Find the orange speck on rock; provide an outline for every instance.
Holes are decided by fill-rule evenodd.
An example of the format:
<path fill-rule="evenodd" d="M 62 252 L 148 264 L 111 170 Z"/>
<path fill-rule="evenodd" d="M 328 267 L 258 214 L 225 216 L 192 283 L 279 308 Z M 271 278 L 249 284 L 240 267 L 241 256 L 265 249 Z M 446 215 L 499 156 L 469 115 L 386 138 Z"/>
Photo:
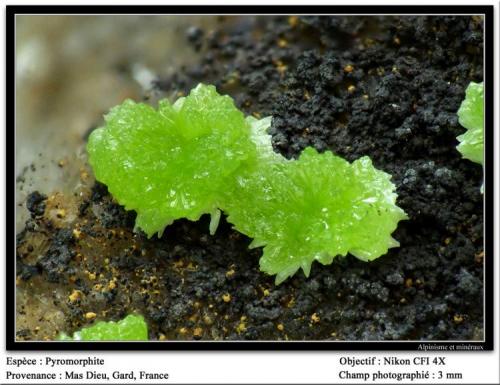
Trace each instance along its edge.
<path fill-rule="evenodd" d="M 283 39 L 279 39 L 278 42 L 278 46 L 281 48 L 285 48 L 288 44 L 287 40 Z"/>
<path fill-rule="evenodd" d="M 299 20 L 297 16 L 289 16 L 288 21 L 288 23 L 292 28 L 297 26 L 299 22 Z"/>
<path fill-rule="evenodd" d="M 116 284 L 115 280 L 111 280 L 108 284 L 108 289 L 111 290 L 115 289 L 116 288 Z"/>
<path fill-rule="evenodd" d="M 244 322 L 240 322 L 236 328 L 236 330 L 238 333 L 239 334 L 246 331 L 246 324 Z"/>
<path fill-rule="evenodd" d="M 346 65 L 344 68 L 344 72 L 349 73 L 351 73 L 354 69 L 354 67 L 353 66 L 349 64 L 350 65 Z"/>
<path fill-rule="evenodd" d="M 56 216 L 61 219 L 66 217 L 66 210 L 64 209 L 58 209 L 56 212 Z"/>
<path fill-rule="evenodd" d="M 283 76 L 288 67 L 280 60 L 278 60 L 274 62 L 275 66 L 277 70 L 280 74 L 280 76 Z"/>
<path fill-rule="evenodd" d="M 78 290 L 73 290 L 73 291 L 68 297 L 71 302 L 74 302 L 81 298 L 82 292 Z"/>
<path fill-rule="evenodd" d="M 88 320 L 91 320 L 95 318 L 96 317 L 96 313 L 92 312 L 88 312 L 85 314 L 85 318 Z"/>

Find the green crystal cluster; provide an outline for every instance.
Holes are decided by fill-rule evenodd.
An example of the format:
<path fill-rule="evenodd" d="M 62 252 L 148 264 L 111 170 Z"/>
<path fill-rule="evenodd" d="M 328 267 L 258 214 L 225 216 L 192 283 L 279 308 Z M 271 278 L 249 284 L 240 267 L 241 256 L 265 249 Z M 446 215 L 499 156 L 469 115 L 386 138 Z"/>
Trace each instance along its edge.
<path fill-rule="evenodd" d="M 228 219 L 238 231 L 254 239 L 251 247 L 265 247 L 260 264 L 262 271 L 276 275 L 276 282 L 280 283 L 301 268 L 308 276 L 313 260 L 328 265 L 335 256 L 350 253 L 363 261 L 370 261 L 386 253 L 388 249 L 399 245 L 390 235 L 406 215 L 396 204 L 395 186 L 390 182 L 390 175 L 375 169 L 367 156 L 350 163 L 330 152 L 319 154 L 312 148 L 305 149 L 298 160 L 288 160 L 273 151 L 268 130 L 272 118 L 257 119 L 245 116 L 235 107 L 231 97 L 219 95 L 213 86 L 199 85 L 187 96 L 171 104 L 165 100 L 160 102 L 158 111 L 147 105 L 126 101 L 106 115 L 106 126 L 96 130 L 90 136 L 88 146 L 89 160 L 97 179 L 105 184 L 120 204 L 137 211 L 136 225 L 150 236 L 160 232 L 175 219 L 184 218 L 196 220 L 204 213 L 212 214 L 210 233 L 214 233 L 222 209 L 228 214 Z"/>
<path fill-rule="evenodd" d="M 229 215 L 228 220 L 239 231 L 254 239 L 250 247 L 264 246 L 263 255 L 260 261 L 261 270 L 269 274 L 276 274 L 276 284 L 280 283 L 300 269 L 308 276 L 313 260 L 329 265 L 335 256 L 349 253 L 364 261 L 370 261 L 386 253 L 388 248 L 400 245 L 391 236 L 399 221 L 406 218 L 405 212 L 394 204 L 397 196 L 394 192 L 395 187 L 390 180 L 390 175 L 375 169 L 368 157 L 360 158 L 351 164 L 330 152 L 319 154 L 312 148 L 306 148 L 297 160 L 284 163 L 276 163 L 258 172 L 239 179 L 240 185 L 227 196 L 225 209 Z"/>
<path fill-rule="evenodd" d="M 106 126 L 93 131 L 88 142 L 89 161 L 98 180 L 106 184 L 113 195 L 125 208 L 137 212 L 136 225 L 149 235 L 163 232 L 164 228 L 178 218 L 187 218 L 194 221 L 206 213 L 218 216 L 217 208 L 221 206 L 220 196 L 234 178 L 234 174 L 242 162 L 249 161 L 256 155 L 256 145 L 252 142 L 244 114 L 237 109 L 229 96 L 221 96 L 216 92 L 215 87 L 199 85 L 187 97 L 178 99 L 173 105 L 166 100 L 161 101 L 157 111 L 149 105 L 128 100 L 113 109 L 105 117 Z"/>
<path fill-rule="evenodd" d="M 460 143 L 457 147 L 458 151 L 461 152 L 463 157 L 477 163 L 483 165 L 484 141 L 484 88 L 483 83 L 477 83 L 471 82 L 466 90 L 466 97 L 462 103 L 457 113 L 461 125 L 467 129 L 465 133 L 457 137 Z"/>
<path fill-rule="evenodd" d="M 117 322 L 112 321 L 108 322 L 100 321 L 91 326 L 76 332 L 71 337 L 63 333 L 58 336 L 58 340 L 65 341 L 141 341 L 148 340 L 148 334 L 147 325 L 143 317 L 138 315 L 129 315 L 122 320 Z"/>

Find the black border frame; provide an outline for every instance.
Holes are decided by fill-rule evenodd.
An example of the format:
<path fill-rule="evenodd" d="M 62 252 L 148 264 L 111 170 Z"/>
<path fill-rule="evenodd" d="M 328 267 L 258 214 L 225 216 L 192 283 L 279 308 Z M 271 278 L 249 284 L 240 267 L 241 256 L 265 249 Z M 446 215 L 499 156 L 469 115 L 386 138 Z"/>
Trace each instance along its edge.
<path fill-rule="evenodd" d="M 494 152 L 494 32 L 493 27 L 494 5 L 404 5 L 400 6 L 382 5 L 355 5 L 351 6 L 319 5 L 306 6 L 302 5 L 269 6 L 243 5 L 213 6 L 209 5 L 157 6 L 139 5 L 125 6 L 103 5 L 35 5 L 6 5 L 6 169 L 6 299 L 6 351 L 67 351 L 76 350 L 80 351 L 97 350 L 102 351 L 125 350 L 229 350 L 253 351 L 258 350 L 287 350 L 368 351 L 372 350 L 389 351 L 422 351 L 419 346 L 433 346 L 446 347 L 446 350 L 429 350 L 433 352 L 448 352 L 450 346 L 468 345 L 478 350 L 460 350 L 464 352 L 491 351 L 494 347 L 494 242 Z M 485 130 L 485 183 L 484 238 L 485 242 L 484 291 L 485 310 L 484 314 L 485 342 L 469 341 L 311 341 L 180 341 L 154 342 L 83 342 L 73 343 L 53 341 L 15 341 L 15 245 L 15 227 L 11 225 L 15 218 L 15 97 L 15 16 L 19 14 L 82 14 L 92 14 L 234 14 L 392 14 L 404 15 L 415 14 L 484 14 L 484 34 L 485 38 L 484 53 L 484 76 L 486 100 L 485 105 L 485 127 L 493 127 L 489 130 Z"/>

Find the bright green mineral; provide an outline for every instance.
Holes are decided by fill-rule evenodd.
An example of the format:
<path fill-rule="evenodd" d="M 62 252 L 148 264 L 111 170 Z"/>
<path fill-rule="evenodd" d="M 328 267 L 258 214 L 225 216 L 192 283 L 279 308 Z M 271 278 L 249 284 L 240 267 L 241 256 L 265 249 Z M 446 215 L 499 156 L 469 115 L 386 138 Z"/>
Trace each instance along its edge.
<path fill-rule="evenodd" d="M 137 212 L 136 225 L 150 236 L 160 232 L 175 219 L 184 218 L 196 220 L 204 213 L 212 214 L 210 232 L 214 234 L 222 209 L 228 214 L 228 220 L 239 231 L 254 239 L 252 247 L 264 246 L 264 254 L 260 261 L 261 270 L 276 276 L 276 282 L 280 283 L 301 268 L 308 276 L 313 260 L 328 265 L 335 256 L 350 253 L 363 261 L 370 261 L 386 253 L 389 248 L 399 245 L 390 235 L 406 215 L 395 203 L 397 196 L 389 175 L 374 168 L 368 156 L 351 163 L 329 152 L 320 155 L 312 148 L 305 149 L 298 160 L 288 160 L 273 151 L 269 129 L 271 117 L 258 120 L 252 117 L 246 117 L 235 107 L 231 97 L 219 95 L 213 86 L 199 85 L 187 97 L 178 99 L 172 106 L 168 101 L 160 101 L 158 110 L 129 100 L 116 107 L 105 117 L 106 127 L 95 130 L 90 136 L 88 146 L 89 159 L 97 179 L 105 184 L 119 203 Z"/>
<path fill-rule="evenodd" d="M 237 109 L 230 97 L 218 95 L 214 86 L 199 84 L 187 97 L 178 99 L 172 106 L 167 100 L 161 101 L 157 110 L 150 106 L 128 100 L 111 110 L 105 118 L 106 126 L 92 132 L 87 147 L 90 163 L 98 180 L 106 184 L 116 200 L 126 208 L 137 212 L 136 226 L 151 236 L 155 233 L 161 234 L 167 225 L 180 218 L 196 220 L 203 214 L 211 213 L 216 223 L 219 216 L 220 194 L 234 181 L 234 174 L 242 163 L 256 156 L 256 146 L 251 139 L 251 130 L 242 112 Z M 212 232 L 217 225 L 211 225 Z"/>
<path fill-rule="evenodd" d="M 463 157 L 479 164 L 483 164 L 484 132 L 484 88 L 483 83 L 477 83 L 471 82 L 466 90 L 466 97 L 462 103 L 457 113 L 459 118 L 459 123 L 468 130 L 457 138 L 461 143 L 456 147 L 462 154 Z"/>
<path fill-rule="evenodd" d="M 261 270 L 270 274 L 277 274 L 276 280 L 277 284 L 296 273 L 301 267 L 308 277 L 313 260 L 329 265 L 335 256 L 350 253 L 363 261 L 370 261 L 386 253 L 388 249 L 400 245 L 391 236 L 399 221 L 406 218 L 406 213 L 396 205 L 395 185 L 390 182 L 391 175 L 374 168 L 368 156 L 361 158 L 351 164 L 330 152 L 319 154 L 312 148 L 306 148 L 297 160 L 274 164 L 245 176 L 240 176 L 238 187 L 227 195 L 225 209 L 229 215 L 228 220 L 239 231 L 254 239 L 250 247 L 264 246 L 263 255 L 260 261 Z"/>
<path fill-rule="evenodd" d="M 84 328 L 74 333 L 72 337 L 65 334 L 60 334 L 57 340 L 68 341 L 135 341 L 148 340 L 148 336 L 147 325 L 143 317 L 138 315 L 129 315 L 122 320 L 117 322 L 112 321 L 108 322 L 100 321 L 90 327 Z"/>

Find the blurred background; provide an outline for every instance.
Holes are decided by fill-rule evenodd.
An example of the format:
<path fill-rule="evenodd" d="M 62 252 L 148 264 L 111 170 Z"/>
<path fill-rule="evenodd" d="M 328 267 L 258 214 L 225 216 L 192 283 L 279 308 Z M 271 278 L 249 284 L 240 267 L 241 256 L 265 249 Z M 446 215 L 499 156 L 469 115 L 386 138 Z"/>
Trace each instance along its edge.
<path fill-rule="evenodd" d="M 21 230 L 28 215 L 27 211 L 22 205 L 28 193 L 37 190 L 46 194 L 55 190 L 63 192 L 73 191 L 80 178 L 85 137 L 91 129 L 101 124 L 103 114 L 126 98 L 141 99 L 150 91 L 152 81 L 159 77 L 167 76 L 197 57 L 192 45 L 187 44 L 187 39 L 198 31 L 198 27 L 208 31 L 220 21 L 217 16 L 177 16 L 105 15 L 101 16 L 65 15 L 17 15 L 16 20 L 16 169 L 17 231 Z"/>

